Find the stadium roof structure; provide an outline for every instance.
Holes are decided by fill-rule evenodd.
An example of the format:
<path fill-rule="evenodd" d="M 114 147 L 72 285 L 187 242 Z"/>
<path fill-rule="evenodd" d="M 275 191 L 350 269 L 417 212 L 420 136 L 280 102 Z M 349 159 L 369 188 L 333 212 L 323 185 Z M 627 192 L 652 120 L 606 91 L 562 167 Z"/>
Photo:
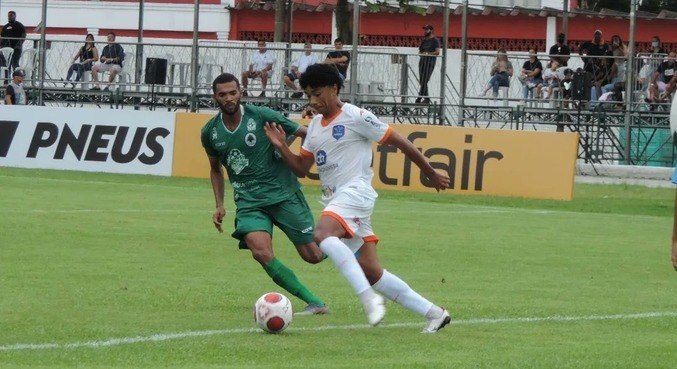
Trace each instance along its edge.
<path fill-rule="evenodd" d="M 361 12 L 374 12 L 397 13 L 413 12 L 421 14 L 429 14 L 440 13 L 444 11 L 444 1 L 410 1 L 408 5 L 401 6 L 397 0 L 381 1 L 377 0 L 373 2 L 365 2 L 361 7 Z M 563 10 L 546 6 L 539 8 L 527 8 L 519 6 L 508 7 L 469 5 L 468 10 L 470 15 L 487 15 L 516 16 L 521 15 L 547 17 L 555 16 L 560 18 L 563 14 Z M 314 12 L 332 11 L 336 8 L 337 0 L 292 0 L 294 11 L 299 10 Z M 631 18 L 629 13 L 604 8 L 598 11 L 592 11 L 581 9 L 572 9 L 567 13 L 570 18 L 581 16 L 591 18 Z M 234 0 L 234 5 L 230 9 L 275 10 L 275 0 Z M 636 18 L 677 20 L 677 12 L 662 10 L 659 14 L 642 11 L 636 11 Z M 450 1 L 450 13 L 457 15 L 463 13 L 463 5 L 457 1 Z"/>

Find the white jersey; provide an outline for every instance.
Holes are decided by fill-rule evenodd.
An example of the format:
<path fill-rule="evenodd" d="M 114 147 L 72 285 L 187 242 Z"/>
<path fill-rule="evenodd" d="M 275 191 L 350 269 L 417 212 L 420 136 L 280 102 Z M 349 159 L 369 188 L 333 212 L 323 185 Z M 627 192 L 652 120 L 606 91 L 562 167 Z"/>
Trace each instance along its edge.
<path fill-rule="evenodd" d="M 299 57 L 296 62 L 293 63 L 298 69 L 301 74 L 305 72 L 308 66 L 315 64 L 320 63 L 319 57 L 315 54 L 306 55 L 305 53 L 300 56 Z"/>
<path fill-rule="evenodd" d="M 253 71 L 261 71 L 266 68 L 267 68 L 268 64 L 274 64 L 275 60 L 271 53 L 267 49 L 264 53 L 256 52 L 252 55 L 251 63 L 253 66 Z M 268 73 L 270 74 L 272 72 L 272 71 Z"/>
<path fill-rule="evenodd" d="M 371 167 L 372 157 L 372 141 L 383 142 L 391 135 L 393 129 L 387 124 L 382 122 L 373 114 L 352 104 L 344 103 L 338 115 L 326 118 L 321 115 L 316 115 L 310 123 L 307 134 L 301 149 L 301 155 L 314 157 L 322 187 L 324 203 L 328 203 L 334 194 L 348 188 L 356 190 L 373 199 L 377 196 L 371 185 L 373 174 Z"/>

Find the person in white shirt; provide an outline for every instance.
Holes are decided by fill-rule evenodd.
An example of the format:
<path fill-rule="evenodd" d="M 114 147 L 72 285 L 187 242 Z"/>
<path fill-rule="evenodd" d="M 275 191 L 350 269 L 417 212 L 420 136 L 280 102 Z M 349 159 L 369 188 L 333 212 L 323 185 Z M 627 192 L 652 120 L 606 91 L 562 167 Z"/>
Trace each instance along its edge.
<path fill-rule="evenodd" d="M 301 92 L 295 82 L 297 81 L 309 66 L 315 64 L 320 63 L 319 57 L 312 53 L 312 46 L 310 42 L 306 41 L 304 44 L 304 53 L 292 64 L 290 73 L 284 76 L 283 80 L 286 86 L 290 89 L 296 91 L 292 94 L 292 98 L 299 98 L 303 96 L 303 92 Z"/>
<path fill-rule="evenodd" d="M 252 55 L 251 63 L 249 65 L 248 70 L 242 72 L 242 76 L 241 80 L 243 92 L 242 91 L 243 96 L 248 96 L 247 89 L 249 79 L 261 78 L 262 90 L 258 97 L 265 97 L 265 92 L 268 80 L 272 77 L 273 71 L 273 65 L 275 61 L 273 56 L 266 48 L 266 42 L 262 40 L 257 40 L 258 52 Z"/>
<path fill-rule="evenodd" d="M 382 295 L 427 319 L 423 333 L 434 333 L 451 322 L 451 318 L 447 310 L 431 302 L 419 294 L 400 278 L 381 267 L 376 252 L 377 237 L 373 231 L 370 219 L 377 195 L 371 184 L 373 172 L 370 166 L 372 159 L 372 141 L 396 146 L 427 176 L 432 187 L 439 191 L 450 187 L 449 173 L 435 170 L 415 146 L 370 112 L 351 104 L 341 102 L 337 96 L 344 83 L 335 68 L 326 64 L 316 64 L 308 67 L 300 79 L 301 87 L 309 97 L 310 105 L 317 113 L 311 121 L 299 155 L 292 153 L 287 145 L 284 131 L 276 123 L 266 124 L 266 134 L 273 145 L 277 148 L 283 159 L 298 176 L 304 177 L 314 163 L 320 178 L 324 208 L 317 223 L 314 233 L 314 239 L 321 249 L 335 264 L 359 297 L 364 306 L 370 324 L 376 325 L 382 320 L 385 313 Z"/>

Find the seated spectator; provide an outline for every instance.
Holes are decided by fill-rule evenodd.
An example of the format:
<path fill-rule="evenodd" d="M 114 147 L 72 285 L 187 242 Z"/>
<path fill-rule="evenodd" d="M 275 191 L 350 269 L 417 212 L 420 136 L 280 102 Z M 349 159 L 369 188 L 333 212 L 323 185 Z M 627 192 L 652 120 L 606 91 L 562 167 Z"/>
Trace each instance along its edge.
<path fill-rule="evenodd" d="M 663 62 L 654 73 L 651 84 L 648 91 L 648 98 L 649 102 L 656 103 L 666 102 L 668 97 L 675 91 L 677 84 L 677 58 L 677 52 L 669 52 L 667 61 Z"/>
<path fill-rule="evenodd" d="M 19 69 L 15 69 L 12 75 L 12 81 L 6 86 L 5 91 L 5 105 L 27 105 L 27 97 L 23 86 L 24 72 Z"/>
<path fill-rule="evenodd" d="M 261 82 L 262 90 L 258 97 L 265 97 L 265 92 L 268 80 L 272 77 L 273 71 L 273 65 L 275 60 L 271 52 L 266 49 L 266 42 L 263 40 L 257 40 L 258 51 L 252 55 L 251 62 L 248 67 L 248 70 L 242 72 L 241 83 L 242 81 L 243 96 L 248 96 L 247 89 L 249 79 L 255 79 L 260 78 Z"/>
<path fill-rule="evenodd" d="M 73 59 L 73 64 L 69 67 L 66 78 L 66 81 L 70 81 L 74 72 L 76 72 L 75 82 L 80 81 L 85 71 L 91 71 L 94 62 L 99 59 L 98 51 L 94 43 L 94 37 L 91 33 L 86 36 L 86 43 L 78 50 Z M 75 87 L 74 82 L 71 87 Z"/>
<path fill-rule="evenodd" d="M 305 71 L 308 66 L 319 63 L 319 59 L 316 54 L 312 54 L 312 46 L 310 42 L 306 41 L 304 44 L 304 53 L 292 64 L 290 73 L 284 76 L 283 80 L 286 86 L 290 89 L 298 91 L 292 94 L 292 98 L 299 98 L 303 96 L 303 91 L 302 93 L 294 81 L 298 80 Z"/>
<path fill-rule="evenodd" d="M 612 51 L 613 59 L 607 59 L 609 68 L 608 72 L 607 81 L 608 83 L 602 86 L 602 94 L 613 91 L 615 85 L 619 83 L 623 84 L 626 79 L 626 55 L 627 51 L 622 47 L 615 47 L 616 43 L 613 35 L 612 40 Z"/>
<path fill-rule="evenodd" d="M 340 38 L 336 38 L 334 42 L 335 51 L 329 52 L 324 62 L 326 64 L 330 64 L 334 65 L 337 69 L 339 73 L 342 80 L 346 79 L 351 56 L 350 52 L 343 50 L 343 40 Z"/>
<path fill-rule="evenodd" d="M 547 68 L 543 71 L 543 86 L 545 89 L 545 93 L 543 94 L 543 98 L 549 98 L 552 94 L 554 88 L 559 88 L 560 74 L 558 70 L 559 66 L 559 58 L 554 58 L 547 64 Z"/>
<path fill-rule="evenodd" d="M 116 76 L 122 71 L 122 67 L 125 56 L 124 50 L 121 45 L 115 42 L 116 36 L 114 32 L 109 32 L 107 36 L 107 45 L 103 48 L 99 62 L 95 63 L 91 70 L 92 80 L 95 84 L 91 89 L 94 90 L 100 90 L 101 88 L 98 82 L 98 72 L 109 72 L 108 84 L 112 84 Z M 103 90 L 109 90 L 108 85 Z"/>
<path fill-rule="evenodd" d="M 510 79 L 513 75 L 513 67 L 510 61 L 508 60 L 506 51 L 504 48 L 500 48 L 497 53 L 495 62 L 492 65 L 490 73 L 491 78 L 480 96 L 485 96 L 487 92 L 491 89 L 494 97 L 498 97 L 499 87 L 509 87 L 510 83 Z"/>
<path fill-rule="evenodd" d="M 563 72 L 563 76 L 560 82 L 560 88 L 562 96 L 562 99 L 567 100 L 572 100 L 573 82 L 573 76 L 574 74 L 572 69 L 566 68 Z"/>
<path fill-rule="evenodd" d="M 540 94 L 540 90 L 543 82 L 542 77 L 542 72 L 543 68 L 542 63 L 538 60 L 536 52 L 534 49 L 529 49 L 529 59 L 523 64 L 519 79 L 523 86 L 523 98 L 526 99 L 529 97 L 529 92 L 532 92 L 533 97 L 537 98 Z"/>
<path fill-rule="evenodd" d="M 644 90 L 648 90 L 649 82 L 650 84 L 654 71 L 652 65 L 648 56 L 643 56 L 638 59 L 641 60 L 640 66 L 641 65 L 637 78 L 637 82 L 639 85 L 640 89 Z"/>

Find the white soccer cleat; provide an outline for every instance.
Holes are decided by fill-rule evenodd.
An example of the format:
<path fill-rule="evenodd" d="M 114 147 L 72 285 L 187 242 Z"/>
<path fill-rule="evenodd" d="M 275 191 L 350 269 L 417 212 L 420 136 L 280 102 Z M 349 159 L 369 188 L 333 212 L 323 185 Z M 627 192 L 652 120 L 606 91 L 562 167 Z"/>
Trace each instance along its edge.
<path fill-rule="evenodd" d="M 375 294 L 375 296 L 371 299 L 364 305 L 364 309 L 367 315 L 368 321 L 371 326 L 376 326 L 383 320 L 386 311 L 385 306 L 385 301 L 383 297 L 379 294 Z"/>
<path fill-rule="evenodd" d="M 451 322 L 451 318 L 449 313 L 447 310 L 443 310 L 441 316 L 437 318 L 428 319 L 428 323 L 421 333 L 435 333 L 447 325 Z"/>

